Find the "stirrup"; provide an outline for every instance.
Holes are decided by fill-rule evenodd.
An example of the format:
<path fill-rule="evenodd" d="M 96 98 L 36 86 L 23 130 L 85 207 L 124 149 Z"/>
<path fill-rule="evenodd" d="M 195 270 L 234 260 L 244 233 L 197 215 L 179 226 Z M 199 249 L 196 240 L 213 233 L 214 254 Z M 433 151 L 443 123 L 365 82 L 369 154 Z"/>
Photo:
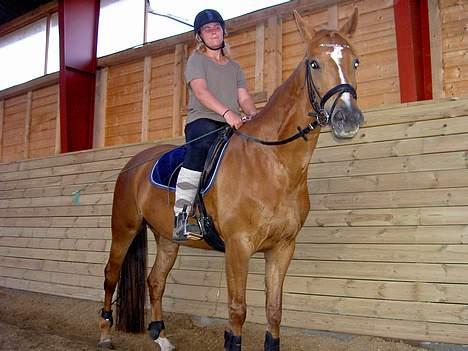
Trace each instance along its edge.
<path fill-rule="evenodd" d="M 174 227 L 172 240 L 178 242 L 190 240 L 202 240 L 203 236 L 198 225 L 199 224 L 194 224 L 188 223 L 188 215 L 186 211 L 186 205 L 183 210 L 175 217 Z"/>

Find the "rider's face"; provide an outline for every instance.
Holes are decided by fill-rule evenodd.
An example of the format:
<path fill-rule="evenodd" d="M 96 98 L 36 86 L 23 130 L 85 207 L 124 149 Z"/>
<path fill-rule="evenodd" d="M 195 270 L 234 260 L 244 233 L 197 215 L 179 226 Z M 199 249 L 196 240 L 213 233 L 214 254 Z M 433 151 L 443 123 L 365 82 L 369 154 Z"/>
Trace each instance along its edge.
<path fill-rule="evenodd" d="M 218 46 L 222 43 L 223 39 L 223 31 L 222 27 L 219 23 L 215 22 L 214 22 L 203 25 L 200 30 L 200 34 L 203 40 L 210 46 Z"/>

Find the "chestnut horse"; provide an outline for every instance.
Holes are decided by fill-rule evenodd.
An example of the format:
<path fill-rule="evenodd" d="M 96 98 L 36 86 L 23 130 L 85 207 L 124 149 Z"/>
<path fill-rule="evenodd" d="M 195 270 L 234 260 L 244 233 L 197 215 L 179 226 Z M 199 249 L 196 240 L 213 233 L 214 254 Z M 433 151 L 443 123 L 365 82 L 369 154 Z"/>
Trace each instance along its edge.
<path fill-rule="evenodd" d="M 249 260 L 254 253 L 263 251 L 265 259 L 266 309 L 267 324 L 264 351 L 278 351 L 279 347 L 283 281 L 295 249 L 296 238 L 309 212 L 309 197 L 307 183 L 308 166 L 322 127 L 328 124 L 336 138 L 351 138 L 356 135 L 364 118 L 356 103 L 356 88 L 355 70 L 360 62 L 347 38 L 354 33 L 357 23 L 357 9 L 339 31 L 327 30 L 314 31 L 295 10 L 294 14 L 299 31 L 306 45 L 306 54 L 290 77 L 277 89 L 261 112 L 231 137 L 214 185 L 205 196 L 205 204 L 225 245 L 225 266 L 228 292 L 229 326 L 225 333 L 225 351 L 241 351 L 241 332 L 246 316 L 246 288 Z M 99 346 L 111 348 L 112 297 L 119 279 L 118 315 L 117 328 L 127 331 L 141 332 L 144 327 L 146 244 L 146 226 L 150 227 L 155 236 L 157 247 L 156 259 L 147 280 L 151 305 L 151 322 L 148 328 L 150 335 L 163 351 L 174 350 L 166 335 L 163 321 L 162 300 L 168 274 L 176 261 L 179 245 L 209 250 L 213 249 L 204 241 L 172 242 L 173 214 L 173 194 L 168 198 L 168 192 L 152 185 L 148 180 L 152 162 L 174 146 L 162 145 L 145 150 L 132 158 L 118 177 L 115 188 L 112 215 L 112 242 L 109 259 L 105 271 L 105 298 L 99 321 L 101 334 Z M 282 145 L 272 146 L 261 144 L 259 140 L 283 140 Z"/>

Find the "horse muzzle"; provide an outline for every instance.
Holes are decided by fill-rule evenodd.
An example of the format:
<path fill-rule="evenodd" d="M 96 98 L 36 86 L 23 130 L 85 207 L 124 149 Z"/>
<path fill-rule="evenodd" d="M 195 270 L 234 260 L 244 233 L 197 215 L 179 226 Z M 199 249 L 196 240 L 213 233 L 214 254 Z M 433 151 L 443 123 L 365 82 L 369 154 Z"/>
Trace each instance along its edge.
<path fill-rule="evenodd" d="M 335 137 L 339 139 L 349 139 L 354 137 L 358 133 L 360 126 L 364 123 L 364 118 L 362 112 L 355 106 L 349 106 L 344 104 L 340 104 L 335 110 L 330 120 L 330 126 L 332 130 Z"/>

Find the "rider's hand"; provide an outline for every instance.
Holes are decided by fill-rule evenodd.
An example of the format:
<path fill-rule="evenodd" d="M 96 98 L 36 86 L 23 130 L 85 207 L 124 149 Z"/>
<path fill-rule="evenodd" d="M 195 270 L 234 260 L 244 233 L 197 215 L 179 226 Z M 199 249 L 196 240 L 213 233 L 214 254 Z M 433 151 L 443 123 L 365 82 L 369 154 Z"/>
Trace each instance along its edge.
<path fill-rule="evenodd" d="M 239 129 L 243 124 L 243 123 L 240 116 L 234 112 L 230 110 L 223 116 L 228 124 L 232 127 L 236 129 Z"/>

